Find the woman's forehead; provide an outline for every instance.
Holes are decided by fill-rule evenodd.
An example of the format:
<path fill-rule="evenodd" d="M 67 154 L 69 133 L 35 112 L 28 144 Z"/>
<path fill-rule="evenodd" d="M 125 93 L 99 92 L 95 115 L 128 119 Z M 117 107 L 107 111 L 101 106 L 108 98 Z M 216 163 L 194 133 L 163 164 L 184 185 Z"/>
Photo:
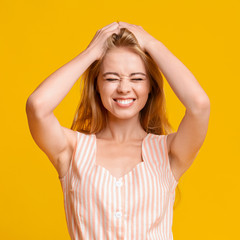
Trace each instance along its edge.
<path fill-rule="evenodd" d="M 120 75 L 124 76 L 128 76 L 129 77 L 138 75 L 145 76 L 146 78 L 147 74 L 143 72 L 136 72 L 130 73 L 129 75 L 121 74 L 120 74 L 117 72 L 110 71 L 112 72 L 103 72 L 102 75 L 104 77 L 110 75 L 120 76 Z"/>
<path fill-rule="evenodd" d="M 140 56 L 133 52 L 128 50 L 122 50 L 116 49 L 118 50 L 113 50 L 109 51 L 105 56 L 101 65 L 101 67 L 102 73 L 109 72 L 116 72 L 116 73 L 129 76 L 131 74 L 137 72 L 141 72 L 146 74 L 146 71 L 144 63 Z"/>

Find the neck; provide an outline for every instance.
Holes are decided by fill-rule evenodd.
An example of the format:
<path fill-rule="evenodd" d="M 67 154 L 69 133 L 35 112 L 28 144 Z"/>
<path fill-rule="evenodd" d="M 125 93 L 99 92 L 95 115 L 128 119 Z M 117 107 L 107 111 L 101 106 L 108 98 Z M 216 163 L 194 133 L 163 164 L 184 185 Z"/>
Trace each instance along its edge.
<path fill-rule="evenodd" d="M 118 143 L 127 142 L 132 140 L 136 140 L 143 139 L 146 135 L 146 133 L 140 124 L 139 115 L 137 115 L 132 118 L 128 119 L 120 119 L 113 116 L 108 116 L 107 127 L 97 134 L 96 133 L 97 137 L 111 140 Z"/>

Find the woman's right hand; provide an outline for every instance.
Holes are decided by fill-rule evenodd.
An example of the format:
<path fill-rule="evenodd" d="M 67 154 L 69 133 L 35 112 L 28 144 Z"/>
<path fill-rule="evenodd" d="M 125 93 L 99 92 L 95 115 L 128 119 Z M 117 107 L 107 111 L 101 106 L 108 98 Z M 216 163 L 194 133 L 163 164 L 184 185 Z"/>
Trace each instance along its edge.
<path fill-rule="evenodd" d="M 94 55 L 96 56 L 96 60 L 98 60 L 102 55 L 105 49 L 104 50 L 104 46 L 106 39 L 114 33 L 118 34 L 120 29 L 120 27 L 118 23 L 116 22 L 114 22 L 98 30 L 90 43 L 85 50 L 90 49 L 92 50 L 90 51 L 94 51 Z"/>

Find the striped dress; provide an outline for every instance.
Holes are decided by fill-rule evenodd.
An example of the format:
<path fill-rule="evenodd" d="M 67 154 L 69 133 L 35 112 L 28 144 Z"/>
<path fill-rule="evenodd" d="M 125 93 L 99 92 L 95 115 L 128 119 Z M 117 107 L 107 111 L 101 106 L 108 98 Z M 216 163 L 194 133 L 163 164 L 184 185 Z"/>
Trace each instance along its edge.
<path fill-rule="evenodd" d="M 142 156 L 143 162 L 139 163 L 129 172 L 119 178 L 114 177 L 107 169 L 95 163 L 96 159 L 96 143 L 97 139 L 95 134 L 85 134 L 77 131 L 77 141 L 68 171 L 64 177 L 59 178 L 63 192 L 65 215 L 69 234 L 72 240 L 121 240 L 173 240 L 172 228 L 173 208 L 175 197 L 175 189 L 178 183 L 174 177 L 170 167 L 168 156 L 166 139 L 168 135 L 159 135 L 148 133 L 142 141 Z"/>

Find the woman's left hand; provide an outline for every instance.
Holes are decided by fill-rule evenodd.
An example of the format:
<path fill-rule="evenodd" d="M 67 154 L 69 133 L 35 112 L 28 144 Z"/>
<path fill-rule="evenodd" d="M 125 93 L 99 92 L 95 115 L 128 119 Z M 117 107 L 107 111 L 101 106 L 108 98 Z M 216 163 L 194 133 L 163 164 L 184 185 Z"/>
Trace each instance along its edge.
<path fill-rule="evenodd" d="M 118 23 L 121 29 L 122 28 L 126 28 L 134 34 L 138 41 L 141 47 L 144 51 L 147 51 L 147 45 L 151 43 L 149 42 L 156 41 L 156 39 L 144 30 L 141 26 L 135 25 L 120 21 Z"/>

